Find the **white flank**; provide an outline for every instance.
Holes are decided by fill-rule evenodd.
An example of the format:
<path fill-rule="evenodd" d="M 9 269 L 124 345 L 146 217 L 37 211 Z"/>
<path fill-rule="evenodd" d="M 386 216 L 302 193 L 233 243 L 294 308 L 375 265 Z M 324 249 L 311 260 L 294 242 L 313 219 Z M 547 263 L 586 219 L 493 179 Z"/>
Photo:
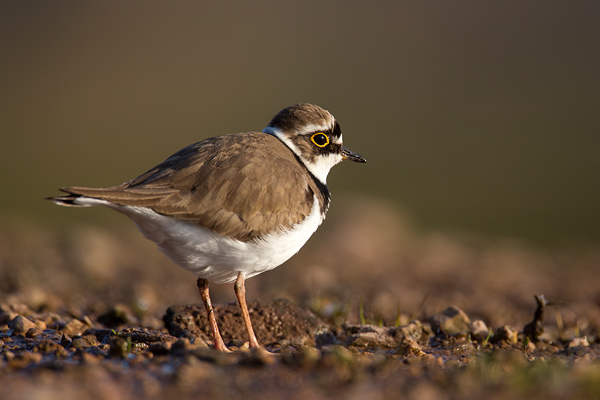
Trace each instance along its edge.
<path fill-rule="evenodd" d="M 235 281 L 239 272 L 245 273 L 245 277 L 249 278 L 279 266 L 298 252 L 323 221 L 318 200 L 315 195 L 311 213 L 306 219 L 288 231 L 281 231 L 265 236 L 260 241 L 244 242 L 221 236 L 206 228 L 159 214 L 148 208 L 116 205 L 104 200 L 82 197 L 74 201 L 80 206 L 105 206 L 120 212 L 131 218 L 146 238 L 156 243 L 160 250 L 178 265 L 214 283 L 229 283 Z"/>

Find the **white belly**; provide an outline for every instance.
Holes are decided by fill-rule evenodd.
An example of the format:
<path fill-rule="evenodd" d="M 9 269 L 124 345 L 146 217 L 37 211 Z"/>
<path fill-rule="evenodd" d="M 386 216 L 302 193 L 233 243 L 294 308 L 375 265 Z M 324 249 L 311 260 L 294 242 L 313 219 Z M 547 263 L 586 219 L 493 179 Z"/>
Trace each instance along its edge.
<path fill-rule="evenodd" d="M 81 198 L 76 201 L 86 205 L 103 205 L 125 214 L 131 218 L 146 238 L 156 243 L 160 250 L 178 265 L 212 282 L 219 283 L 227 283 L 235 281 L 239 272 L 245 273 L 245 277 L 249 278 L 279 266 L 297 253 L 319 226 L 324 218 L 321 214 L 318 200 L 315 196 L 310 216 L 289 231 L 270 234 L 258 241 L 244 242 L 218 235 L 207 229 L 190 223 L 161 215 L 148 208 L 115 205 L 102 200 L 86 198 Z"/>

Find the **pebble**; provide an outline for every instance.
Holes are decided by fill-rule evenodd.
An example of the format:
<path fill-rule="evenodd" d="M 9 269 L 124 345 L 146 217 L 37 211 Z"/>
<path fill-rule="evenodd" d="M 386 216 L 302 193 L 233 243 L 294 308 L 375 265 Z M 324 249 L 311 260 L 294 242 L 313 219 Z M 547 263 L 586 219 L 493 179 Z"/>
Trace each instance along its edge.
<path fill-rule="evenodd" d="M 7 324 L 15 318 L 18 314 L 14 312 L 10 311 L 5 311 L 0 313 L 0 325 L 4 325 Z"/>
<path fill-rule="evenodd" d="M 98 322 L 110 328 L 117 328 L 121 326 L 126 325 L 134 324 L 137 322 L 135 317 L 131 313 L 128 307 L 122 304 L 117 304 L 111 308 L 106 312 L 98 317 Z"/>
<path fill-rule="evenodd" d="M 127 339 L 119 336 L 115 336 L 110 339 L 110 345 L 109 354 L 116 357 L 125 358 L 131 349 L 129 348 L 131 342 L 128 343 Z"/>
<path fill-rule="evenodd" d="M 67 354 L 64 348 L 59 344 L 53 341 L 48 339 L 44 339 L 35 346 L 35 350 L 41 353 L 53 353 L 59 355 L 65 355 Z"/>
<path fill-rule="evenodd" d="M 40 331 L 45 331 L 43 330 L 47 329 L 47 325 L 44 321 L 40 320 L 37 320 L 33 323 L 35 323 L 37 327 Z"/>
<path fill-rule="evenodd" d="M 473 339 L 481 343 L 486 340 L 490 334 L 489 330 L 487 326 L 484 321 L 480 320 L 476 320 L 471 323 L 470 327 L 470 331 Z"/>
<path fill-rule="evenodd" d="M 80 338 L 74 339 L 72 342 L 72 347 L 77 349 L 78 348 L 85 348 L 87 347 L 96 346 L 100 344 L 97 340 L 95 336 L 91 335 L 87 335 Z"/>
<path fill-rule="evenodd" d="M 571 349 L 577 347 L 589 347 L 589 343 L 586 337 L 583 337 L 579 338 L 575 338 L 571 340 L 568 344 L 568 348 Z"/>
<path fill-rule="evenodd" d="M 37 328 L 31 328 L 27 331 L 26 336 L 28 338 L 37 338 L 40 332 L 39 331 Z"/>
<path fill-rule="evenodd" d="M 421 357 L 426 355 L 422 350 L 421 346 L 413 339 L 407 336 L 403 339 L 402 343 L 398 346 L 394 352 L 394 354 L 409 357 Z"/>
<path fill-rule="evenodd" d="M 9 328 L 13 330 L 13 334 L 19 334 L 26 333 L 30 329 L 37 327 L 35 323 L 26 318 L 21 316 L 22 315 L 18 315 L 8 323 Z"/>
<path fill-rule="evenodd" d="M 518 334 L 517 330 L 507 325 L 505 325 L 497 329 L 493 337 L 494 342 L 504 341 L 510 344 L 516 344 L 518 340 Z"/>
<path fill-rule="evenodd" d="M 348 336 L 346 340 L 346 345 L 358 347 L 380 347 L 395 348 L 399 346 L 405 337 L 410 337 L 414 339 L 419 340 L 426 334 L 422 325 L 419 321 L 413 321 L 407 325 L 398 327 L 381 327 L 373 325 L 345 325 L 344 329 L 348 332 Z"/>
<path fill-rule="evenodd" d="M 466 313 L 463 310 L 456 306 L 452 306 L 447 308 L 443 311 L 430 317 L 429 321 L 435 334 L 441 333 L 442 331 L 451 336 L 457 335 L 465 332 L 469 332 L 470 324 L 470 320 Z"/>
<path fill-rule="evenodd" d="M 64 326 L 61 330 L 63 333 L 72 336 L 80 335 L 88 329 L 88 326 L 84 323 L 76 319 L 73 319 Z"/>

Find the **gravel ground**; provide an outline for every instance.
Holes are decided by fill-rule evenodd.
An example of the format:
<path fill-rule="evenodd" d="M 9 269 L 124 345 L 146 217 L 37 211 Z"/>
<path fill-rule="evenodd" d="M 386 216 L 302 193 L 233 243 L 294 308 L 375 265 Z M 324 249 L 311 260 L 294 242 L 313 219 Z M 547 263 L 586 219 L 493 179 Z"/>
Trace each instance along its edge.
<path fill-rule="evenodd" d="M 415 233 L 400 215 L 385 204 L 357 198 L 337 208 L 306 248 L 283 267 L 247 281 L 247 297 L 258 338 L 266 350 L 248 350 L 231 284 L 210 287 L 225 341 L 236 351 L 226 355 L 211 350 L 204 308 L 200 304 L 194 277 L 171 264 L 127 224 L 119 231 L 87 226 L 50 227 L 8 220 L 0 231 L 0 398 L 6 399 L 211 398 L 415 398 L 559 398 L 600 398 L 600 251 L 589 246 L 539 250 L 510 240 L 499 241 L 456 234 Z M 536 295 L 542 295 L 550 302 L 536 320 Z"/>

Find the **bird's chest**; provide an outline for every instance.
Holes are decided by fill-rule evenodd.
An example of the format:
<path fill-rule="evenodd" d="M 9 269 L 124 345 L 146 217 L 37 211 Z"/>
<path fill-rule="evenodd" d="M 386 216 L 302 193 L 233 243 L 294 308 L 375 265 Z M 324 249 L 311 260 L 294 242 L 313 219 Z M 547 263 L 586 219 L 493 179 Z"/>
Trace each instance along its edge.
<path fill-rule="evenodd" d="M 135 212 L 130 215 L 145 236 L 156 243 L 160 250 L 178 265 L 215 283 L 227 283 L 235 280 L 239 272 L 243 272 L 248 278 L 277 267 L 296 254 L 318 228 L 324 219 L 319 202 L 315 195 L 310 214 L 302 221 L 289 228 L 277 229 L 259 239 L 245 242 L 221 235 L 204 227 L 168 218 L 156 213 L 149 213 L 145 211 L 141 214 Z"/>

